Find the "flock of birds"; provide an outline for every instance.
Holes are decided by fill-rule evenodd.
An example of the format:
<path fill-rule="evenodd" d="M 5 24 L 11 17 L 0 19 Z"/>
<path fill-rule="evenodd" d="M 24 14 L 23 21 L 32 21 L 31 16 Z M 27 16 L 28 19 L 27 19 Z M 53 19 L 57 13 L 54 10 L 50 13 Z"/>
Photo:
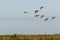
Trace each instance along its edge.
<path fill-rule="evenodd" d="M 35 13 L 35 17 L 41 16 L 39 17 L 42 19 L 46 16 L 44 15 L 39 16 L 41 15 L 38 14 L 39 10 L 35 10 L 34 13 Z M 44 21 L 48 21 L 49 19 L 47 16 L 44 20 Z M 54 16 L 50 18 L 52 19 L 53 20 L 57 17 Z M 40 11 L 43 7 L 42 5 L 40 8 Z M 25 11 L 24 14 L 25 12 L 25 14 L 29 12 Z"/>

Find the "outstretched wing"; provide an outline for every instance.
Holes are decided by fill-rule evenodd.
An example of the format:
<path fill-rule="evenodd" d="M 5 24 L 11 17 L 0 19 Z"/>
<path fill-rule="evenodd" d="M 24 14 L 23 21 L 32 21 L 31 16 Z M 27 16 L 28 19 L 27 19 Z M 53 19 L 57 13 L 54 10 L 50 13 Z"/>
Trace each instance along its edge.
<path fill-rule="evenodd" d="M 35 10 L 35 15 L 38 11 L 39 10 Z"/>
<path fill-rule="evenodd" d="M 45 15 L 41 15 L 41 20 L 44 16 Z"/>
<path fill-rule="evenodd" d="M 35 15 L 35 17 L 38 17 L 40 15 Z"/>
<path fill-rule="evenodd" d="M 26 11 L 23 13 L 28 13 Z"/>
<path fill-rule="evenodd" d="M 48 21 L 48 18 L 47 18 L 43 21 Z"/>
<path fill-rule="evenodd" d="M 42 9 L 44 7 L 42 6 L 39 8 Z"/>
<path fill-rule="evenodd" d="M 52 17 L 52 20 L 56 18 L 54 17 Z"/>

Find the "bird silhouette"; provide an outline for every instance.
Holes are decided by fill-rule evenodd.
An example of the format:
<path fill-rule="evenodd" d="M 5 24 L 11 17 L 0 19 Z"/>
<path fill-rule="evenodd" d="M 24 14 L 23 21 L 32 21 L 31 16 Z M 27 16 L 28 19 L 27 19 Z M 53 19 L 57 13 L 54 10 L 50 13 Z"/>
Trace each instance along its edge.
<path fill-rule="evenodd" d="M 35 15 L 38 11 L 39 10 L 35 10 Z"/>
<path fill-rule="evenodd" d="M 41 20 L 44 16 L 45 15 L 41 15 Z"/>
<path fill-rule="evenodd" d="M 52 17 L 52 20 L 56 18 L 54 17 Z"/>
<path fill-rule="evenodd" d="M 39 8 L 42 9 L 44 7 L 42 6 Z"/>
<path fill-rule="evenodd" d="M 26 11 L 23 13 L 28 13 Z"/>
<path fill-rule="evenodd" d="M 40 15 L 35 15 L 35 17 L 38 17 Z"/>
<path fill-rule="evenodd" d="M 47 19 L 46 17 L 44 21 L 48 21 L 48 17 Z"/>

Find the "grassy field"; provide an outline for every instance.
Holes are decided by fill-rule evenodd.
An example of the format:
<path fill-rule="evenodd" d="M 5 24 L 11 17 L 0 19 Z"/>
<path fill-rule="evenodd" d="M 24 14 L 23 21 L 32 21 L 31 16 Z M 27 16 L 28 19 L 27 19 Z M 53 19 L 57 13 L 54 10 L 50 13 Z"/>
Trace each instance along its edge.
<path fill-rule="evenodd" d="M 15 35 L 0 35 L 0 40 L 60 40 L 60 34 L 56 34 L 48 35 L 44 34 L 46 35 L 19 35 L 13 34 Z"/>

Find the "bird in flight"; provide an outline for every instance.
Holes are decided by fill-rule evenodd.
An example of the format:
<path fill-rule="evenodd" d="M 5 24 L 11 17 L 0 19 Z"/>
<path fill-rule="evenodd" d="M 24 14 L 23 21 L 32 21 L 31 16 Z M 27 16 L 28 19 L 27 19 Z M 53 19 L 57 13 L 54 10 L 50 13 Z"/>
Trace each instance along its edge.
<path fill-rule="evenodd" d="M 48 21 L 48 17 L 47 19 L 46 17 L 44 21 Z"/>
<path fill-rule="evenodd" d="M 35 10 L 35 15 L 38 11 L 39 10 Z"/>
<path fill-rule="evenodd" d="M 40 15 L 35 15 L 35 17 L 38 17 Z"/>
<path fill-rule="evenodd" d="M 42 6 L 39 8 L 42 9 L 44 7 Z"/>
<path fill-rule="evenodd" d="M 56 18 L 54 17 L 52 17 L 52 20 Z"/>
<path fill-rule="evenodd" d="M 41 20 L 44 16 L 45 15 L 41 15 Z"/>
<path fill-rule="evenodd" d="M 23 13 L 28 13 L 26 11 Z"/>

